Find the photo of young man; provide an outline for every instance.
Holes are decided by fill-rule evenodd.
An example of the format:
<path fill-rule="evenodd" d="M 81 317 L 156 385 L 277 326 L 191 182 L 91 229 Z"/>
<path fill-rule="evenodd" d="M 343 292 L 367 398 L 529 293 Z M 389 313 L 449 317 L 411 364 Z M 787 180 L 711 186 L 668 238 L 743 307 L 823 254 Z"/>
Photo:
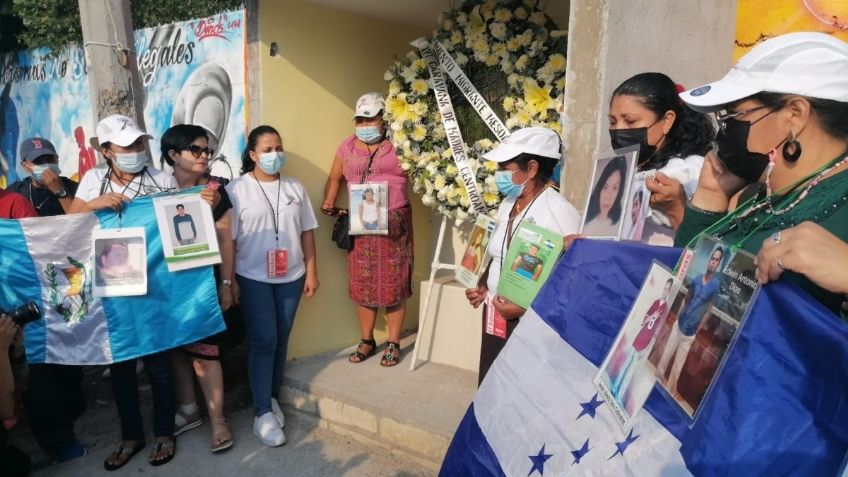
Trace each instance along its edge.
<path fill-rule="evenodd" d="M 186 213 L 184 204 L 178 204 L 176 207 L 177 214 L 173 216 L 173 221 L 174 229 L 177 239 L 181 245 L 190 245 L 195 243 L 197 236 L 197 231 L 194 220 L 191 215 Z"/>

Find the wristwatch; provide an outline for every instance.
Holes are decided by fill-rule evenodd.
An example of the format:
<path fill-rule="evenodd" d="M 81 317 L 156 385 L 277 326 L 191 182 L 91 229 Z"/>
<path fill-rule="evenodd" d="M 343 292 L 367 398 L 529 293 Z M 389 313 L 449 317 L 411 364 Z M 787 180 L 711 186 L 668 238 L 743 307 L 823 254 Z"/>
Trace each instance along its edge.
<path fill-rule="evenodd" d="M 69 194 L 68 194 L 67 190 L 63 189 L 62 189 L 54 194 L 55 196 L 56 197 L 60 199 L 68 197 Z"/>

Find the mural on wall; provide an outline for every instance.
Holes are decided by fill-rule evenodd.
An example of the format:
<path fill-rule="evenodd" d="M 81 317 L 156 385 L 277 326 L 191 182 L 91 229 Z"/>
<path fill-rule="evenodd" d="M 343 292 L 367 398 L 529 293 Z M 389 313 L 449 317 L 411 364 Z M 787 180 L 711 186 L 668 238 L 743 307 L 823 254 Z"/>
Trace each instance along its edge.
<path fill-rule="evenodd" d="M 135 34 L 139 73 L 144 90 L 144 114 L 147 131 L 155 137 L 150 143 L 155 164 L 159 166 L 158 140 L 167 128 L 175 124 L 191 123 L 206 127 L 210 137 L 210 147 L 216 151 L 211 166 L 213 175 L 232 177 L 238 173 L 241 153 L 245 144 L 246 115 L 245 54 L 246 25 L 244 11 L 233 11 L 209 17 L 139 30 Z M 21 139 L 38 135 L 50 139 L 58 149 L 62 174 L 76 179 L 97 163 L 97 156 L 88 141 L 93 134 L 95 121 L 92 114 L 84 53 L 80 44 L 74 44 L 59 55 L 50 57 L 44 49 L 17 52 L 0 57 L 0 187 L 12 182 L 24 175 L 19 163 L 18 149 Z"/>
<path fill-rule="evenodd" d="M 848 0 L 738 0 L 734 60 L 735 62 L 757 44 L 767 39 L 781 34 L 800 31 L 813 31 L 831 34 L 848 42 Z"/>

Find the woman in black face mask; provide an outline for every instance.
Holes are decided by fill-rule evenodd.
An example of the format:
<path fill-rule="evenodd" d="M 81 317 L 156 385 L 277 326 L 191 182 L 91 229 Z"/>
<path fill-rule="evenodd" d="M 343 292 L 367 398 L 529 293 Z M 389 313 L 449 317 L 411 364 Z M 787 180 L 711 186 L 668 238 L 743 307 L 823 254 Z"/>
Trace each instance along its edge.
<path fill-rule="evenodd" d="M 646 219 L 641 241 L 657 245 L 672 245 L 674 232 L 682 219 L 686 198 L 694 192 L 704 156 L 710 148 L 714 135 L 714 128 L 706 115 L 693 111 L 678 98 L 679 88 L 669 77 L 661 73 L 641 73 L 630 78 L 617 87 L 612 96 L 609 113 L 609 130 L 612 147 L 616 149 L 633 145 L 639 145 L 639 171 L 647 173 L 645 184 L 650 194 L 651 215 Z"/>
<path fill-rule="evenodd" d="M 765 242 L 781 246 L 781 232 L 805 221 L 812 221 L 843 242 L 848 240 L 848 114 L 848 44 L 827 34 L 802 32 L 773 37 L 751 50 L 722 80 L 680 94 L 690 106 L 705 112 L 714 111 L 719 125 L 716 141 L 718 151 L 708 154 L 697 187 L 676 237 L 676 244 L 683 247 L 702 235 L 714 236 L 756 254 Z M 796 248 L 773 247 L 784 255 L 770 256 L 768 260 L 784 271 L 783 276 L 795 282 L 837 314 L 846 296 L 825 290 L 802 274 L 805 270 L 798 265 Z M 739 194 L 746 186 L 753 183 L 753 193 Z"/>

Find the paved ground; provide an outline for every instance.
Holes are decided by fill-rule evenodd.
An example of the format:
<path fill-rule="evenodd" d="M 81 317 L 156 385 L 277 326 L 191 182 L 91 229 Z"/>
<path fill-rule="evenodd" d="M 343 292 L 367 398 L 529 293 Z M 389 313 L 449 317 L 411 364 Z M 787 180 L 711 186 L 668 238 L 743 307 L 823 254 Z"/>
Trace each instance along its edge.
<path fill-rule="evenodd" d="M 102 463 L 110 451 L 110 448 L 98 448 L 83 458 L 63 464 L 52 466 L 34 474 L 40 477 L 109 475 L 115 477 L 141 474 L 153 476 L 271 476 L 380 476 L 411 477 L 435 475 L 435 470 L 423 467 L 382 449 L 372 448 L 319 427 L 318 422 L 297 412 L 287 412 L 287 444 L 279 448 L 266 448 L 252 434 L 252 414 L 248 409 L 230 414 L 231 425 L 236 441 L 235 447 L 222 454 L 213 456 L 208 449 L 209 431 L 206 425 L 179 436 L 177 454 L 173 461 L 161 467 L 150 466 L 146 460 L 147 452 L 139 453 L 122 469 L 109 473 L 103 470 Z"/>

